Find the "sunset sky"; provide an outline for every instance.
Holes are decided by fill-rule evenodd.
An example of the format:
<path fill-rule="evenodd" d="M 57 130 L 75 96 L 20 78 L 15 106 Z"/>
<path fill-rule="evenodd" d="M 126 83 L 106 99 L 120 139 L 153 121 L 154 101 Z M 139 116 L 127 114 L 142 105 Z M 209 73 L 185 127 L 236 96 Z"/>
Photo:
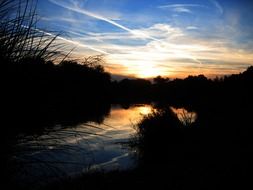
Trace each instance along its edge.
<path fill-rule="evenodd" d="M 38 12 L 40 19 L 39 27 L 49 30 L 65 32 L 59 40 L 76 47 L 72 55 L 80 58 L 91 55 L 104 54 L 106 61 L 104 65 L 107 71 L 117 75 L 132 76 L 146 78 L 153 77 L 158 75 L 172 77 L 184 77 L 188 75 L 204 74 L 211 77 L 224 74 L 237 73 L 243 70 L 253 64 L 253 1 L 249 0 L 39 0 L 38 8 Z"/>

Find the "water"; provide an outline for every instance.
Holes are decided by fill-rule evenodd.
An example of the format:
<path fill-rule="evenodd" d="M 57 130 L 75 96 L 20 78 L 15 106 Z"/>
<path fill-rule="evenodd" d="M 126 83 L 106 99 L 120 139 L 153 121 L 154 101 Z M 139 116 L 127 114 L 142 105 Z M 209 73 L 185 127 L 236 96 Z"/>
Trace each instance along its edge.
<path fill-rule="evenodd" d="M 148 105 L 136 105 L 126 109 L 114 104 L 111 108 L 110 114 L 106 117 L 102 123 L 88 122 L 83 123 L 73 126 L 62 127 L 61 125 L 57 125 L 52 129 L 47 130 L 41 135 L 36 137 L 32 136 L 26 136 L 21 138 L 15 148 L 17 153 L 13 156 L 13 160 L 17 163 L 17 169 L 15 177 L 21 183 L 43 183 L 53 179 L 66 176 L 77 175 L 84 172 L 91 171 L 125 170 L 126 169 L 134 168 L 136 163 L 135 157 L 135 152 L 126 145 L 135 133 L 134 126 L 143 116 L 151 112 L 152 108 Z"/>

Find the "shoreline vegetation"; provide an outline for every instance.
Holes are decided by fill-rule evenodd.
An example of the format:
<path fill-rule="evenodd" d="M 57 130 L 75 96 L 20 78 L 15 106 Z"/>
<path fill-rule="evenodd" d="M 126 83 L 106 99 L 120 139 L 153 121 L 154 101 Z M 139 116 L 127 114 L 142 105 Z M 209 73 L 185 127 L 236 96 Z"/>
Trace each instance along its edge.
<path fill-rule="evenodd" d="M 202 75 L 196 76 L 190 76 L 184 79 L 171 79 L 158 76 L 153 81 L 142 79 L 125 79 L 118 81 L 112 81 L 110 73 L 106 72 L 101 64 L 103 60 L 101 56 L 90 57 L 80 63 L 74 60 L 69 60 L 68 55 L 64 55 L 61 50 L 63 46 L 55 43 L 58 35 L 50 35 L 37 28 L 36 9 L 36 1 L 15 1 L 5 0 L 0 2 L 0 58 L 1 104 L 3 123 L 1 139 L 3 171 L 5 175 L 5 183 L 9 182 L 8 164 L 7 160 L 12 152 L 11 147 L 16 135 L 20 133 L 39 133 L 43 131 L 43 127 L 47 126 L 76 124 L 90 120 L 102 123 L 104 117 L 109 114 L 111 104 L 117 103 L 127 106 L 136 103 L 148 103 L 155 102 L 155 111 L 142 119 L 135 127 L 138 132 L 131 146 L 139 152 L 138 167 L 133 171 L 89 174 L 85 174 L 79 178 L 62 181 L 46 189 L 79 189 L 104 187 L 109 188 L 117 188 L 121 185 L 132 187 L 156 186 L 161 188 L 185 189 L 191 187 L 211 189 L 247 186 L 246 185 L 250 178 L 247 174 L 252 168 L 252 155 L 253 133 L 252 129 L 253 85 L 253 65 L 242 73 L 213 79 L 209 79 Z M 169 108 L 171 106 L 178 108 L 185 108 L 198 114 L 197 120 L 186 127 Z M 54 60 L 59 60 L 58 64 L 54 64 Z M 11 181 L 8 185 L 15 186 Z"/>

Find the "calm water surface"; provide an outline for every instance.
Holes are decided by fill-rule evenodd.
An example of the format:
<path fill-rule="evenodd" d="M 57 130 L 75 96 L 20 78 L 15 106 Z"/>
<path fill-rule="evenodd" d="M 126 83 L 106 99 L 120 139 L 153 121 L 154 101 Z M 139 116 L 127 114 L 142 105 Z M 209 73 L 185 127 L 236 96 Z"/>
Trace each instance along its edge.
<path fill-rule="evenodd" d="M 19 142 L 16 146 L 17 154 L 13 156 L 13 160 L 17 163 L 18 168 L 16 172 L 16 179 L 22 182 L 25 181 L 33 183 L 43 182 L 45 180 L 72 175 L 74 175 L 93 170 L 123 170 L 133 168 L 135 167 L 135 153 L 126 145 L 135 133 L 133 126 L 145 115 L 151 112 L 152 107 L 148 105 L 136 105 L 126 109 L 114 104 L 111 109 L 109 116 L 106 117 L 103 122 L 99 124 L 92 122 L 83 123 L 74 127 L 68 126 L 70 127 L 55 126 L 54 128 L 47 131 L 42 135 L 36 137 L 32 136 L 28 136 L 21 138 Z"/>

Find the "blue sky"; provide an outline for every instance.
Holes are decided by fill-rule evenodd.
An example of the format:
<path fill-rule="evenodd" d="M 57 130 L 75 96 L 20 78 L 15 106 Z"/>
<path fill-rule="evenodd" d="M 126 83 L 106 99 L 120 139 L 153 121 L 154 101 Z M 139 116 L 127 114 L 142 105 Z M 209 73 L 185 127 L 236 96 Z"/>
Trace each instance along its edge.
<path fill-rule="evenodd" d="M 107 70 L 115 74 L 130 76 L 145 77 L 153 77 L 159 75 L 173 77 L 183 77 L 188 75 L 203 74 L 210 76 L 214 76 L 223 74 L 238 73 L 253 64 L 253 2 L 249 0 L 156 0 L 39 0 L 38 11 L 40 18 L 40 27 L 48 30 L 61 31 L 65 33 L 60 40 L 68 44 L 68 47 L 75 46 L 76 48 L 72 55 L 79 58 L 85 57 L 91 55 L 104 54 L 106 61 L 104 65 Z"/>

